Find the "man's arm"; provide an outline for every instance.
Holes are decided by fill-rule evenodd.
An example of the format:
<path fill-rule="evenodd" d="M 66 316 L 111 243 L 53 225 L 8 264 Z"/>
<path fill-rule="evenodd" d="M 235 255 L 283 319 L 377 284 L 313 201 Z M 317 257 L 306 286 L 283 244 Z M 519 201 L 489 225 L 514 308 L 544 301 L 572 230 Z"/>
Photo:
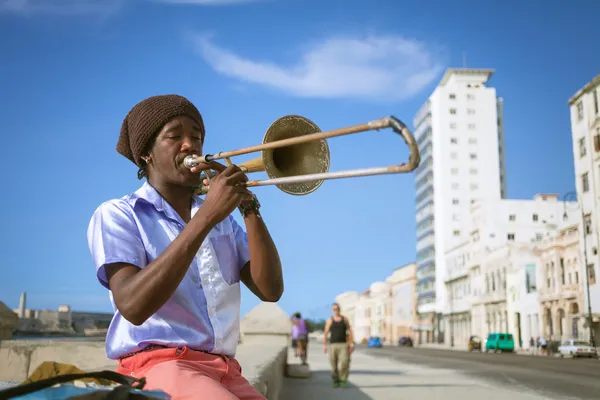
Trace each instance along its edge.
<path fill-rule="evenodd" d="M 326 350 L 327 345 L 327 341 L 330 328 L 331 328 L 332 322 L 331 318 L 328 318 L 325 325 L 324 331 L 323 344 L 324 350 Z"/>
<path fill-rule="evenodd" d="M 169 299 L 183 279 L 199 247 L 215 224 L 201 208 L 196 215 L 168 247 L 153 261 L 146 265 L 145 250 L 134 219 L 126 208 L 114 203 L 104 205 L 95 212 L 89 227 L 88 236 L 91 251 L 102 283 L 112 291 L 117 308 L 124 318 L 135 325 L 141 325 Z"/>
<path fill-rule="evenodd" d="M 282 269 L 280 258 L 277 249 L 263 220 L 258 212 L 251 212 L 244 218 L 247 234 L 250 260 L 242 269 L 240 275 L 241 280 L 260 300 L 270 302 L 276 302 L 281 298 L 284 289 Z"/>
<path fill-rule="evenodd" d="M 123 317 L 135 325 L 141 325 L 168 301 L 182 281 L 202 243 L 212 228 L 213 224 L 202 218 L 193 218 L 190 222 L 166 249 L 156 259 L 143 269 L 138 268 L 128 264 L 120 263 L 106 265 L 106 273 L 115 302 Z"/>
<path fill-rule="evenodd" d="M 347 339 L 348 341 L 351 346 L 354 346 L 354 342 L 353 333 L 351 326 L 347 317 L 344 317 L 344 321 L 346 325 L 347 331 Z"/>

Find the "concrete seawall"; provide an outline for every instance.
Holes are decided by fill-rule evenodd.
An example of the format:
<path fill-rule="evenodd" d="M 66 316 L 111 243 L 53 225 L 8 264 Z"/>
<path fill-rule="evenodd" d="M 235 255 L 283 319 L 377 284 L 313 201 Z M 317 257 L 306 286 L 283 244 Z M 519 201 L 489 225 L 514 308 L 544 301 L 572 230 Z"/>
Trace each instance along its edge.
<path fill-rule="evenodd" d="M 278 400 L 281 392 L 287 361 L 289 334 L 291 329 L 288 316 L 274 303 L 261 303 L 244 317 L 241 323 L 242 343 L 238 346 L 236 357 L 242 368 L 242 374 L 257 390 L 270 400 Z M 102 338 L 94 339 L 53 339 L 7 340 L 0 342 L 0 382 L 13 381 L 20 382 L 27 378 L 43 361 L 50 361 L 71 364 L 87 372 L 102 370 L 115 370 L 117 362 L 106 357 L 104 340 Z"/>

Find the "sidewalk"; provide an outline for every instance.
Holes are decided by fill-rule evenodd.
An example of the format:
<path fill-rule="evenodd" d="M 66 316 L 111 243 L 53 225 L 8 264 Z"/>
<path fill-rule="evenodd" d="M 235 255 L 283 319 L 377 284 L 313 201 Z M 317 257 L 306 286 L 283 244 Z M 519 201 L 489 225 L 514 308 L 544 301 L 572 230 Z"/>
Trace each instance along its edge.
<path fill-rule="evenodd" d="M 312 343 L 309 347 L 309 362 L 313 376 L 309 379 L 285 378 L 280 398 L 288 400 L 317 400 L 321 399 L 334 400 L 340 399 L 349 400 L 383 400 L 416 399 L 420 400 L 449 399 L 478 400 L 483 398 L 487 400 L 547 400 L 547 398 L 534 394 L 530 394 L 492 385 L 447 369 L 433 369 L 417 365 L 402 363 L 381 357 L 373 357 L 358 348 L 352 355 L 348 388 L 332 388 L 328 355 L 323 353 L 322 346 Z M 300 363 L 291 350 L 288 356 L 288 363 L 293 364 Z"/>

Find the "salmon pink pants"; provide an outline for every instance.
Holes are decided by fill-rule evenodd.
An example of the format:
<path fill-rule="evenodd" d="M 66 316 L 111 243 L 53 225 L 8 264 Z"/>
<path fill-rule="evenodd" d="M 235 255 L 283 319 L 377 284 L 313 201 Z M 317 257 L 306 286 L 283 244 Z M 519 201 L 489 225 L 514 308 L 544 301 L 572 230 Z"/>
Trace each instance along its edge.
<path fill-rule="evenodd" d="M 218 400 L 265 400 L 242 375 L 239 363 L 233 358 L 192 350 L 184 346 L 183 348 L 175 348 L 155 349 L 138 353 L 120 360 L 116 372 L 137 378 L 146 377 L 146 384 L 143 390 L 161 390 L 169 394 L 173 400 L 203 399 Z"/>

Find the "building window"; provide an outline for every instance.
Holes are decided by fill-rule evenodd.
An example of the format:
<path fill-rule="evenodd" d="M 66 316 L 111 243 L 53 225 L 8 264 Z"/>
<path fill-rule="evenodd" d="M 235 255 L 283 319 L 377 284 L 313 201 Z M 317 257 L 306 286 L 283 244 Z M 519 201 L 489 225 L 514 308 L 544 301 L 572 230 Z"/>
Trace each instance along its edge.
<path fill-rule="evenodd" d="M 454 129 L 452 130 L 456 129 L 456 123 L 450 123 L 450 129 Z"/>
<path fill-rule="evenodd" d="M 515 239 L 515 234 L 513 233 L 508 233 L 507 238 L 510 241 L 514 241 Z"/>
<path fill-rule="evenodd" d="M 467 114 L 470 115 L 474 115 L 475 113 L 475 109 L 470 108 L 468 109 L 467 110 Z"/>
<path fill-rule="evenodd" d="M 456 95 L 454 93 L 450 93 L 452 94 L 449 94 L 449 99 L 454 100 L 456 99 Z"/>
<path fill-rule="evenodd" d="M 516 215 L 512 214 L 510 215 L 509 216 L 509 221 L 515 221 L 516 219 Z"/>
<path fill-rule="evenodd" d="M 450 108 L 450 111 L 449 109 L 450 114 L 455 115 L 456 113 L 456 109 L 454 108 Z"/>
<path fill-rule="evenodd" d="M 459 188 L 459 184 L 457 183 L 453 183 L 452 185 L 452 189 L 453 189 L 455 190 Z"/>
<path fill-rule="evenodd" d="M 475 95 L 473 94 L 467 94 L 467 100 L 475 100 Z"/>
<path fill-rule="evenodd" d="M 458 230 L 454 230 L 453 233 L 454 236 L 460 236 L 460 231 Z"/>
<path fill-rule="evenodd" d="M 473 130 L 476 128 L 476 125 L 471 123 L 472 124 L 468 124 L 468 129 Z"/>
<path fill-rule="evenodd" d="M 476 168 L 471 168 L 470 170 L 470 174 L 473 175 L 477 175 L 477 171 L 478 172 Z"/>
<path fill-rule="evenodd" d="M 469 138 L 468 143 L 471 144 L 475 144 L 477 143 L 477 139 L 475 138 Z"/>
<path fill-rule="evenodd" d="M 588 172 L 582 174 L 581 178 L 582 180 L 582 191 L 584 192 L 588 192 L 589 190 L 589 183 Z"/>
<path fill-rule="evenodd" d="M 539 221 L 538 220 L 538 216 L 537 214 L 533 214 L 532 216 L 532 220 L 535 222 Z"/>
<path fill-rule="evenodd" d="M 541 241 L 543 238 L 543 237 L 542 233 L 536 233 L 536 239 L 537 241 Z"/>
<path fill-rule="evenodd" d="M 472 190 L 476 190 L 478 189 L 478 185 L 476 184 L 472 184 L 470 185 L 471 189 Z"/>
<path fill-rule="evenodd" d="M 475 160 L 477 159 L 477 154 L 473 153 L 470 154 L 470 159 Z"/>
<path fill-rule="evenodd" d="M 590 285 L 595 284 L 596 280 L 596 276 L 595 271 L 594 264 L 589 264 L 588 267 L 588 275 L 589 283 Z"/>
<path fill-rule="evenodd" d="M 457 175 L 458 173 L 458 168 L 452 168 L 451 170 L 451 174 L 453 175 Z"/>
<path fill-rule="evenodd" d="M 600 152 L 600 128 L 599 126 L 596 130 L 596 134 L 594 135 L 593 140 L 594 148 L 595 152 Z"/>
<path fill-rule="evenodd" d="M 450 140 L 451 144 L 457 144 L 457 138 L 451 138 Z"/>
<path fill-rule="evenodd" d="M 582 101 L 579 101 L 576 106 L 577 120 L 580 121 L 583 119 L 584 113 L 583 115 L 584 110 L 583 109 L 583 105 Z"/>
<path fill-rule="evenodd" d="M 594 90 L 593 93 L 594 108 L 595 114 L 598 114 L 599 112 L 599 108 L 598 95 L 597 90 Z"/>
<path fill-rule="evenodd" d="M 452 159 L 456 159 L 457 158 L 457 154 L 456 152 L 452 152 L 450 155 L 451 160 Z"/>
<path fill-rule="evenodd" d="M 455 198 L 453 199 L 452 200 L 452 204 L 454 205 L 458 205 L 459 203 L 459 199 Z"/>
<path fill-rule="evenodd" d="M 582 157 L 586 155 L 585 137 L 581 138 L 580 138 L 578 142 L 579 144 L 579 149 L 580 157 Z"/>
<path fill-rule="evenodd" d="M 584 227 L 585 233 L 586 235 L 590 235 L 592 232 L 592 227 L 591 214 L 586 214 L 584 217 Z"/>

